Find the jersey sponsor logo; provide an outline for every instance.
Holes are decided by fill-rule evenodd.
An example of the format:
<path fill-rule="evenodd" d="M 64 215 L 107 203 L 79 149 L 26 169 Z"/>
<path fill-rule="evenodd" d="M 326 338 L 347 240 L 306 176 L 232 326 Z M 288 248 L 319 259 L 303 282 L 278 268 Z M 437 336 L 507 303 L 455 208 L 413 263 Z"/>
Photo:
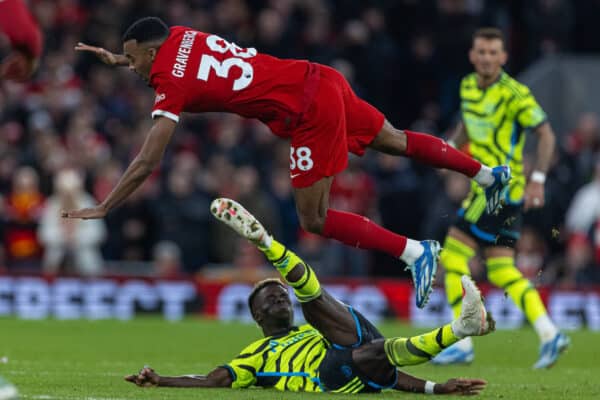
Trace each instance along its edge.
<path fill-rule="evenodd" d="M 161 94 L 157 94 L 155 98 L 154 104 L 157 104 L 162 101 L 166 98 L 166 94 L 162 93 Z"/>
<path fill-rule="evenodd" d="M 173 64 L 172 75 L 178 78 L 182 78 L 184 75 L 195 38 L 198 32 L 194 31 L 185 31 L 178 49 L 174 65 Z"/>
<path fill-rule="evenodd" d="M 300 173 L 295 173 L 297 174 L 290 174 L 290 178 L 293 179 L 301 175 Z"/>
<path fill-rule="evenodd" d="M 307 337 L 311 337 L 319 334 L 315 329 L 311 329 L 300 333 L 295 335 L 284 341 L 271 340 L 269 343 L 269 352 L 277 352 L 277 348 L 280 347 L 282 350 L 302 340 Z"/>

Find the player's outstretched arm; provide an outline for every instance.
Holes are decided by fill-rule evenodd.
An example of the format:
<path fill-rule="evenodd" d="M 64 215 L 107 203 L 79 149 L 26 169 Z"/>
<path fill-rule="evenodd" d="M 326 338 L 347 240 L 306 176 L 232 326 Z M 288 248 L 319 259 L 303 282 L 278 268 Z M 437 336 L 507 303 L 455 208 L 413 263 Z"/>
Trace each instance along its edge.
<path fill-rule="evenodd" d="M 232 381 L 230 373 L 224 368 L 217 368 L 207 375 L 190 375 L 173 377 L 165 376 L 161 376 L 154 371 L 151 367 L 145 366 L 136 374 L 129 375 L 124 377 L 125 380 L 133 383 L 140 387 L 186 387 L 190 388 L 194 387 L 203 388 L 220 388 L 231 387 Z"/>
<path fill-rule="evenodd" d="M 462 395 L 476 395 L 482 392 L 488 383 L 486 381 L 479 379 L 462 378 L 450 379 L 444 383 L 435 383 L 417 378 L 398 370 L 398 374 L 397 383 L 394 389 L 402 391 L 417 393 L 424 393 L 435 394 Z"/>
<path fill-rule="evenodd" d="M 129 63 L 128 59 L 122 54 L 116 54 L 109 51 L 103 48 L 89 45 L 80 42 L 73 48 L 77 51 L 85 52 L 89 52 L 94 54 L 104 63 L 110 66 L 127 66 Z"/>
<path fill-rule="evenodd" d="M 142 147 L 139 153 L 129 166 L 116 186 L 102 203 L 95 207 L 77 210 L 62 210 L 62 217 L 69 218 L 92 219 L 102 218 L 111 210 L 119 205 L 142 184 L 158 165 L 162 158 L 165 150 L 175 130 L 176 122 L 164 117 L 158 117 L 150 130 Z"/>
<path fill-rule="evenodd" d="M 532 208 L 539 208 L 543 207 L 545 203 L 544 186 L 546 174 L 550 167 L 551 160 L 555 149 L 555 144 L 556 140 L 555 135 L 549 123 L 550 122 L 546 122 L 539 126 L 534 131 L 538 137 L 538 142 L 535 167 L 525 189 L 524 202 L 524 210 L 526 211 Z"/>

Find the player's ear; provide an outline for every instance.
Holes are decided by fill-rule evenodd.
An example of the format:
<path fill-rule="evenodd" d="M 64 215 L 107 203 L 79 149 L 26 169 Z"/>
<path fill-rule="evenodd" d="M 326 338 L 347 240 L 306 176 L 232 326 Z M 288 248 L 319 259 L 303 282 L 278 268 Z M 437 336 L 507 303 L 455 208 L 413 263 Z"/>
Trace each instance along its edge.
<path fill-rule="evenodd" d="M 471 47 L 468 54 L 470 63 L 474 65 L 475 63 L 475 51 L 474 47 Z"/>
<path fill-rule="evenodd" d="M 263 319 L 263 316 L 260 310 L 251 310 L 251 314 L 253 319 L 259 327 L 261 327 L 261 323 Z"/>
<path fill-rule="evenodd" d="M 508 53 L 503 47 L 502 51 L 501 60 L 501 64 L 503 67 L 506 63 L 508 59 Z"/>
<path fill-rule="evenodd" d="M 148 49 L 148 50 L 150 57 L 151 61 L 154 61 L 157 53 L 157 48 L 152 47 Z"/>

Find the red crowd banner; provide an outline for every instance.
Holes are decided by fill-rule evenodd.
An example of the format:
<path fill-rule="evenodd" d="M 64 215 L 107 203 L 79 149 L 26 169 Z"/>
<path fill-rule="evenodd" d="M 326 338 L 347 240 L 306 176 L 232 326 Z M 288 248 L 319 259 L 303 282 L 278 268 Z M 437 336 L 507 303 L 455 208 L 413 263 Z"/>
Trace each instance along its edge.
<path fill-rule="evenodd" d="M 247 298 L 253 286 L 247 283 L 214 283 L 191 280 L 165 280 L 145 278 L 46 278 L 38 276 L 0 277 L 0 316 L 13 316 L 26 319 L 56 318 L 61 319 L 104 319 L 108 318 L 129 319 L 141 314 L 160 313 L 168 320 L 177 320 L 189 315 L 200 315 L 227 321 L 252 321 L 247 305 Z M 435 326 L 448 322 L 452 317 L 442 288 L 435 289 L 426 308 L 421 310 L 414 306 L 412 285 L 409 281 L 389 279 L 371 281 L 340 280 L 324 285 L 334 296 L 354 307 L 375 323 L 386 318 L 401 319 L 420 326 Z M 551 316 L 561 328 L 570 329 L 587 328 L 600 331 L 600 286 L 581 291 L 564 291 L 540 288 L 540 292 Z M 500 290 L 484 284 L 480 286 L 486 298 L 486 306 L 493 312 L 499 328 L 517 328 L 526 323 L 523 315 L 510 299 Z M 301 313 L 299 304 L 295 303 L 297 319 L 300 323 Z"/>

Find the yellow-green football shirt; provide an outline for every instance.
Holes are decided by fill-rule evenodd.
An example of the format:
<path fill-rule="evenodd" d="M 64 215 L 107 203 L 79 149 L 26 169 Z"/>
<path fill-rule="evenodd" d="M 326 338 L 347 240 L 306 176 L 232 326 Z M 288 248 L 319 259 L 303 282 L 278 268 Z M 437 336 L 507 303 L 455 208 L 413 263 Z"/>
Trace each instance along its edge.
<path fill-rule="evenodd" d="M 509 191 L 509 202 L 518 203 L 522 201 L 526 181 L 523 172 L 523 150 L 526 133 L 545 122 L 548 118 L 531 93 L 528 87 L 518 82 L 503 71 L 498 80 L 490 86 L 484 89 L 480 89 L 477 84 L 477 75 L 473 73 L 467 76 L 462 80 L 460 88 L 461 108 L 462 119 L 469 139 L 469 148 L 471 156 L 487 166 L 510 165 L 513 177 L 510 182 Z M 475 183 L 471 188 L 476 191 L 483 190 Z"/>
<path fill-rule="evenodd" d="M 249 345 L 235 358 L 223 367 L 229 369 L 233 379 L 232 388 L 245 388 L 250 386 L 273 387 L 279 390 L 316 392 L 321 391 L 317 370 L 326 353 L 328 343 L 324 337 L 308 323 L 292 330 L 283 336 L 271 336 L 256 341 Z"/>

